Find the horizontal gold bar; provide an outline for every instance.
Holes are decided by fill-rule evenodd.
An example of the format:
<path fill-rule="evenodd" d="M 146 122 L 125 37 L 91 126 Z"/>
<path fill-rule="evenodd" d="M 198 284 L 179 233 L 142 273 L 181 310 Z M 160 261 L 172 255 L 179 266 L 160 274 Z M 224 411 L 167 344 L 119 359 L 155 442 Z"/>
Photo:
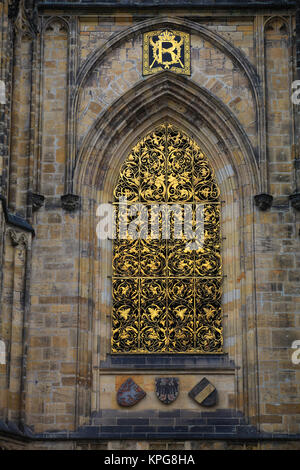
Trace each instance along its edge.
<path fill-rule="evenodd" d="M 215 204 L 220 205 L 226 201 L 192 201 L 186 202 L 178 201 L 180 202 L 172 201 L 148 201 L 128 201 L 126 202 L 110 202 L 111 204 L 116 205 L 131 205 L 135 204 L 152 205 L 159 205 L 163 204 L 178 205 L 182 206 L 186 204 L 192 204 L 196 205 L 203 204 Z"/>
<path fill-rule="evenodd" d="M 183 355 L 187 354 L 200 355 L 225 355 L 224 351 L 214 352 L 215 351 L 207 352 L 200 350 L 199 351 L 194 349 L 194 350 L 189 351 L 185 352 L 175 351 L 160 351 L 156 352 L 148 351 L 140 350 L 142 351 L 119 352 L 115 352 L 111 351 L 112 356 L 113 355 L 127 355 L 148 354 L 155 355 L 160 354 L 167 354 L 171 355 L 178 354 Z"/>
<path fill-rule="evenodd" d="M 114 275 L 112 276 L 107 276 L 112 278 L 121 279 L 197 279 L 221 279 L 228 276 L 208 276 L 204 277 L 200 276 L 118 276 Z"/>

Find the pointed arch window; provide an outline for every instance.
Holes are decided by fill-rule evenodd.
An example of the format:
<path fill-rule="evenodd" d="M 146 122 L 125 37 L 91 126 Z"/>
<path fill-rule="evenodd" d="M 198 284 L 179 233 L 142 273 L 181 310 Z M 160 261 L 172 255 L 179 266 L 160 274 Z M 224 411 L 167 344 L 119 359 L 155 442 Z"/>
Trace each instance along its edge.
<path fill-rule="evenodd" d="M 113 252 L 113 299 L 111 352 L 115 354 L 186 353 L 222 353 L 223 338 L 222 333 L 221 302 L 222 267 L 220 247 L 220 192 L 208 160 L 194 140 L 172 124 L 166 123 L 157 127 L 137 143 L 122 166 L 114 192 L 117 228 Z M 135 215 L 136 233 L 131 227 Z"/>

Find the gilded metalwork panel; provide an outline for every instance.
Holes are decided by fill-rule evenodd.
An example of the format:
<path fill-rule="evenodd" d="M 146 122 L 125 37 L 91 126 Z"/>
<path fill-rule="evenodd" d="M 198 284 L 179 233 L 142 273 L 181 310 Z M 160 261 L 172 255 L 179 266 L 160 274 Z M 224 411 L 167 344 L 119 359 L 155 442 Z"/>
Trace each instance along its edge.
<path fill-rule="evenodd" d="M 121 169 L 119 178 L 114 192 L 117 226 L 113 255 L 113 304 L 112 327 L 112 353 L 221 353 L 223 344 L 221 302 L 222 268 L 220 236 L 220 214 L 219 189 L 215 181 L 213 170 L 196 142 L 171 124 L 163 124 L 141 140 L 133 149 Z M 134 230 L 130 224 L 135 218 Z"/>
<path fill-rule="evenodd" d="M 190 35 L 181 31 L 167 30 L 154 31 L 145 33 L 143 37 L 143 75 L 148 75 L 167 70 L 180 74 L 189 75 L 191 74 L 190 43 Z"/>
<path fill-rule="evenodd" d="M 140 341 L 139 350 L 140 352 L 153 353 L 165 352 L 168 342 L 168 331 L 166 314 L 167 310 L 167 304 L 166 300 L 167 296 L 167 279 L 141 279 L 140 292 Z"/>
<path fill-rule="evenodd" d="M 112 341 L 113 345 L 113 352 L 124 352 L 129 353 L 136 352 L 138 344 L 139 330 L 139 281 L 136 279 L 125 278 L 127 279 L 113 279 L 113 313 L 112 317 L 113 327 Z"/>

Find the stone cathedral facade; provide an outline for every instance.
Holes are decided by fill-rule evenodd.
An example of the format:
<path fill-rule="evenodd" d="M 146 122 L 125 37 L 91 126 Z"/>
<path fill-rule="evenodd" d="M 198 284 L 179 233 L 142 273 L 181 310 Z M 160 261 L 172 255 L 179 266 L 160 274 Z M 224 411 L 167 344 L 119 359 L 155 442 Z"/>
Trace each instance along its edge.
<path fill-rule="evenodd" d="M 160 1 L 2 0 L 0 4 L 1 89 L 0 120 L 0 449 L 300 449 L 300 146 L 300 11 L 297 1 L 164 0 Z M 113 236 L 102 236 L 103 208 L 112 208 L 115 219 L 122 223 L 126 201 L 125 215 L 149 214 L 137 225 L 145 237 L 121 236 L 120 223 Z M 158 227 L 162 226 L 165 208 L 175 208 L 168 238 L 159 230 L 157 238 L 144 225 L 154 207 L 159 206 Z M 203 242 L 174 237 L 175 220 L 183 213 L 190 213 L 192 226 Z M 199 207 L 204 220 L 201 230 L 195 226 Z"/>

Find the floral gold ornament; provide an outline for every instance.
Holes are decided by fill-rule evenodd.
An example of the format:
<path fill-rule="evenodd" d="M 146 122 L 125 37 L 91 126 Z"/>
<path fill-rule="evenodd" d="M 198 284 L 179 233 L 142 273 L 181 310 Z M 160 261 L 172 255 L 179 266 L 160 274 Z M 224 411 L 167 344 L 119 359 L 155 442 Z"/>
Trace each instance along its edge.
<path fill-rule="evenodd" d="M 196 142 L 176 127 L 167 123 L 159 126 L 136 144 L 121 168 L 119 178 L 114 191 L 117 220 L 126 216 L 121 200 L 125 195 L 128 202 L 125 212 L 137 203 L 149 209 L 161 203 L 164 208 L 174 204 L 177 209 L 172 215 L 170 226 L 170 237 L 166 237 L 162 225 L 163 213 L 159 214 L 159 235 L 154 239 L 145 223 L 141 221 L 139 229 L 143 236 L 135 240 L 128 232 L 126 239 L 122 238 L 117 230 L 113 253 L 113 271 L 112 354 L 127 353 L 131 354 L 150 353 L 222 353 L 223 338 L 222 333 L 221 302 L 222 268 L 220 237 L 220 213 L 219 190 L 215 180 L 214 173 L 207 159 Z M 174 236 L 173 222 L 180 214 L 182 207 L 190 207 L 191 219 L 190 226 L 187 230 L 197 234 L 191 250 L 186 240 L 187 232 L 180 239 Z M 198 207 L 203 209 L 204 223 L 199 228 L 195 222 Z M 203 242 L 197 243 L 201 235 Z"/>
<path fill-rule="evenodd" d="M 148 75 L 167 70 L 177 73 L 187 75 L 191 75 L 190 52 L 190 35 L 181 31 L 165 30 L 158 31 L 150 32 L 144 34 L 143 41 L 143 75 Z"/>

